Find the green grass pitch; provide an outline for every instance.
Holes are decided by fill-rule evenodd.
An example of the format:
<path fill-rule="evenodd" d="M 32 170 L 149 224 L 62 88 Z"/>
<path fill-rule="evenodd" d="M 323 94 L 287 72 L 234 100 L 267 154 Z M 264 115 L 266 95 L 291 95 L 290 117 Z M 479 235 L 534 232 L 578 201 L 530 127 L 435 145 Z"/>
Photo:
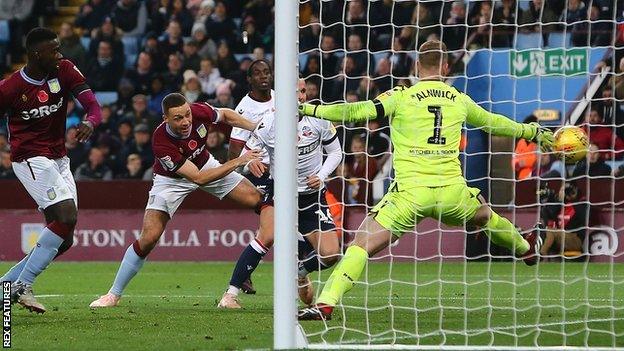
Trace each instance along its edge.
<path fill-rule="evenodd" d="M 440 263 L 396 264 L 372 263 L 366 272 L 369 284 L 358 284 L 343 300 L 344 307 L 335 311 L 333 320 L 327 323 L 303 322 L 311 342 L 375 343 L 471 345 L 517 345 L 624 346 L 624 265 L 569 263 L 542 264 L 536 268 L 529 268 L 520 263 Z M 148 262 L 129 286 L 119 308 L 91 311 L 87 305 L 98 295 L 107 292 L 119 263 L 54 263 L 36 282 L 35 291 L 49 311 L 43 315 L 34 315 L 14 305 L 12 327 L 14 350 L 215 350 L 272 348 L 272 264 L 262 264 L 254 274 L 254 283 L 259 292 L 254 296 L 244 295 L 241 300 L 245 307 L 242 311 L 220 310 L 215 307 L 229 279 L 233 263 L 178 263 Z M 5 272 L 11 265 L 1 262 L 0 271 Z"/>

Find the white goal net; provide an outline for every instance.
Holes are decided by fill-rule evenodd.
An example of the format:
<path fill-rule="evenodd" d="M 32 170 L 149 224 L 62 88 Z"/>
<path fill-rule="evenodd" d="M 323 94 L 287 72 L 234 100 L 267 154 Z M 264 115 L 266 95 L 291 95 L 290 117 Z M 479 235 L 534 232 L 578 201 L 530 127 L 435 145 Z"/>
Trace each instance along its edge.
<path fill-rule="evenodd" d="M 299 0 L 299 75 L 306 80 L 308 99 L 323 104 L 369 100 L 397 85 L 411 86 L 417 83 L 417 47 L 428 39 L 439 39 L 447 44 L 451 73 L 446 81 L 486 109 L 519 122 L 534 121 L 554 130 L 565 124 L 577 124 L 588 133 L 591 144 L 588 156 L 576 164 L 564 163 L 552 153 L 541 153 L 534 143 L 488 135 L 480 129 L 465 124 L 459 157 L 469 186 L 479 189 L 491 208 L 526 233 L 540 220 L 549 228 L 541 233 L 546 246 L 537 265 L 529 267 L 502 248 L 490 243 L 484 232 L 470 226 L 447 227 L 432 219 L 423 220 L 414 230 L 371 258 L 355 287 L 343 296 L 329 321 L 300 321 L 310 348 L 512 349 L 608 349 L 624 347 L 624 248 L 624 145 L 624 2 L 616 0 L 446 1 L 354 0 Z M 346 247 L 368 211 L 387 193 L 393 177 L 391 141 L 393 129 L 387 118 L 360 123 L 336 123 L 344 154 L 343 162 L 327 181 L 330 209 Z M 311 275 L 317 298 L 333 267 Z"/>

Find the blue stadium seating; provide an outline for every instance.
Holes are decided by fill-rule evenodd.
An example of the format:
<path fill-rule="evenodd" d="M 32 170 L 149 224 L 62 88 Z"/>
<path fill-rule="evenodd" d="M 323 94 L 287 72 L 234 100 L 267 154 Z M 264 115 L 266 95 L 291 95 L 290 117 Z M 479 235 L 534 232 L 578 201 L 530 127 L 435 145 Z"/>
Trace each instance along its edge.
<path fill-rule="evenodd" d="M 10 33 L 9 24 L 8 20 L 0 20 L 0 43 L 8 43 L 10 39 Z"/>
<path fill-rule="evenodd" d="M 91 38 L 89 37 L 84 37 L 84 36 L 80 38 L 81 43 L 84 48 L 88 51 L 90 46 Z"/>
<path fill-rule="evenodd" d="M 126 56 L 131 55 L 137 55 L 139 50 L 138 42 L 138 38 L 133 36 L 125 36 L 121 38 L 124 48 L 124 53 Z"/>
<path fill-rule="evenodd" d="M 563 47 L 568 48 L 572 47 L 571 38 L 571 33 L 555 32 L 553 32 L 549 34 L 548 39 L 548 45 L 546 46 L 553 48 L 559 48 Z"/>
<path fill-rule="evenodd" d="M 110 105 L 116 103 L 118 99 L 118 93 L 114 91 L 110 92 L 95 92 L 95 95 L 97 100 L 102 106 L 106 105 Z"/>
<path fill-rule="evenodd" d="M 516 46 L 515 48 L 519 50 L 523 49 L 538 48 L 543 48 L 543 39 L 542 34 L 538 33 L 518 33 L 516 36 Z"/>

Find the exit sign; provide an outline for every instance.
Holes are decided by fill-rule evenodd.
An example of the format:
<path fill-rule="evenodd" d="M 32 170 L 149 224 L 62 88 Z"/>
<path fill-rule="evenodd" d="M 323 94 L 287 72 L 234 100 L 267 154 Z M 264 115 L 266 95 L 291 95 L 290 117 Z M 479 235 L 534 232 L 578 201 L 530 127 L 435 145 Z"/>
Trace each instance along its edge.
<path fill-rule="evenodd" d="M 568 49 L 528 50 L 519 52 L 511 51 L 509 56 L 510 60 L 510 70 L 511 74 L 519 77 L 549 75 L 561 75 L 568 76 L 588 73 L 588 57 L 586 49 L 578 48 Z"/>

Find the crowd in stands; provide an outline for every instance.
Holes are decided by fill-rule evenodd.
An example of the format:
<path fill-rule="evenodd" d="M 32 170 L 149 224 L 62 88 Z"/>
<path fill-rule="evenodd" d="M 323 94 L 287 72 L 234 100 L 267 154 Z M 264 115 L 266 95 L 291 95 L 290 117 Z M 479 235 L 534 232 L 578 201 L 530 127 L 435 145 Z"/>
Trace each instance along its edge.
<path fill-rule="evenodd" d="M 81 119 L 80 107 L 71 102 L 68 107 L 67 148 L 76 180 L 151 179 L 151 133 L 162 120 L 160 102 L 167 93 L 179 91 L 191 102 L 206 101 L 215 106 L 233 108 L 248 91 L 246 72 L 252 60 L 262 58 L 272 61 L 274 42 L 274 0 L 231 1 L 219 0 L 86 0 L 73 23 L 63 23 L 59 32 L 62 53 L 82 70 L 90 87 L 102 97 L 103 121 L 88 144 L 77 143 L 75 126 Z M 547 43 L 550 32 L 565 31 L 572 34 L 571 40 L 574 45 L 610 45 L 615 37 L 624 40 L 620 26 L 615 28 L 613 19 L 621 17 L 624 0 L 618 0 L 615 8 L 610 0 L 530 1 L 527 6 L 520 6 L 513 0 L 490 2 L 436 1 L 432 2 L 343 0 L 324 1 L 312 0 L 300 5 L 300 72 L 306 83 L 308 98 L 314 102 L 353 101 L 369 99 L 395 85 L 413 85 L 415 73 L 415 48 L 427 39 L 442 39 L 452 51 L 450 57 L 453 70 L 462 74 L 462 57 L 466 50 L 482 47 L 511 47 L 518 33 L 539 32 Z M 390 149 L 388 121 L 381 120 L 362 125 L 348 124 L 338 130 L 346 153 L 345 162 L 335 173 L 341 177 L 328 184 L 353 202 L 373 204 L 370 183 L 382 170 L 388 170 Z M 578 171 L 604 172 L 604 167 L 593 165 L 606 159 L 619 159 L 623 154 L 618 152 L 604 153 L 614 144 L 608 140 L 612 128 L 601 129 L 602 120 L 612 124 L 619 118 L 619 105 L 609 110 L 605 102 L 604 109 L 593 108 L 587 119 L 592 141 L 601 152 Z M 563 170 L 545 155 L 538 161 L 531 159 L 517 162 L 520 178 Z M 208 149 L 220 161 L 226 161 L 229 130 L 221 125 L 210 132 Z M 0 178 L 13 178 L 7 158 L 6 131 L 0 128 Z M 613 78 L 602 92 L 610 95 L 609 99 L 624 98 L 620 75 Z"/>

